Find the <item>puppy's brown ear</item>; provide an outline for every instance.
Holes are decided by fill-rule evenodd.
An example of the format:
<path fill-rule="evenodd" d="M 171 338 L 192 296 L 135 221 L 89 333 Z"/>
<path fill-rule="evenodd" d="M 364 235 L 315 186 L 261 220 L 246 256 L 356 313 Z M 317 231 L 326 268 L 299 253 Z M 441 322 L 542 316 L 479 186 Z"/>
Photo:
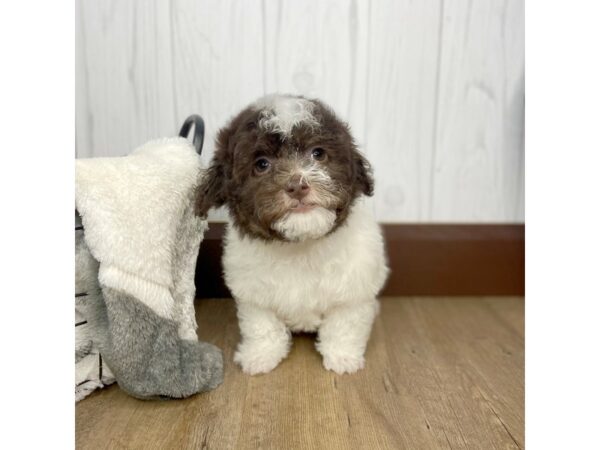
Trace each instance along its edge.
<path fill-rule="evenodd" d="M 358 187 L 358 190 L 368 196 L 372 196 L 374 193 L 374 184 L 372 167 L 365 157 L 357 150 L 354 150 L 353 155 L 354 170 L 356 175 L 356 183 Z"/>
<path fill-rule="evenodd" d="M 213 162 L 210 167 L 206 170 L 201 182 L 197 189 L 195 210 L 196 216 L 206 217 L 207 214 L 210 208 L 222 206 L 225 202 L 224 181 L 224 171 L 222 165 L 218 163 L 216 164 Z"/>
<path fill-rule="evenodd" d="M 227 182 L 228 178 L 231 173 L 231 158 L 229 148 L 229 141 L 232 134 L 231 128 L 225 128 L 220 130 L 217 136 L 215 153 L 209 167 L 204 174 L 200 183 L 197 189 L 195 211 L 197 216 L 205 217 L 210 208 L 223 206 L 227 201 Z"/>

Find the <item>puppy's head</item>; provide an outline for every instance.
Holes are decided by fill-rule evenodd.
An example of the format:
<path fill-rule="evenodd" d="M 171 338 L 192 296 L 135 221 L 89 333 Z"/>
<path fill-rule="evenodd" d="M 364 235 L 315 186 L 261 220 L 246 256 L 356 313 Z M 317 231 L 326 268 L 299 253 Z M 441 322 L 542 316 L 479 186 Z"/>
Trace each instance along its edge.
<path fill-rule="evenodd" d="M 204 216 L 212 206 L 227 205 L 235 226 L 242 234 L 266 240 L 297 241 L 319 238 L 333 231 L 344 222 L 355 199 L 361 194 L 373 195 L 373 180 L 369 164 L 358 151 L 347 125 L 338 119 L 332 110 L 319 101 L 286 95 L 272 95 L 260 99 L 237 115 L 218 133 L 214 157 L 199 188 L 196 209 L 198 215 Z"/>

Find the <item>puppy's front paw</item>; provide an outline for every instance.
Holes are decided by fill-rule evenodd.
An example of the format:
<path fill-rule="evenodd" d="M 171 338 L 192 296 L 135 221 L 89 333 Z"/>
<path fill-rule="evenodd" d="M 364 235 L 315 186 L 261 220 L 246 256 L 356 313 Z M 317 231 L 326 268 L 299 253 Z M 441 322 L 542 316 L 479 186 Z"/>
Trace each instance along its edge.
<path fill-rule="evenodd" d="M 323 364 L 326 369 L 336 372 L 338 374 L 342 374 L 346 373 L 351 374 L 363 368 L 365 363 L 365 360 L 363 356 L 339 355 L 333 354 L 329 354 L 323 356 Z"/>
<path fill-rule="evenodd" d="M 273 354 L 243 349 L 238 349 L 234 355 L 234 362 L 240 365 L 244 373 L 251 375 L 254 375 L 263 373 L 267 373 L 274 369 L 284 357 L 278 354 Z"/>

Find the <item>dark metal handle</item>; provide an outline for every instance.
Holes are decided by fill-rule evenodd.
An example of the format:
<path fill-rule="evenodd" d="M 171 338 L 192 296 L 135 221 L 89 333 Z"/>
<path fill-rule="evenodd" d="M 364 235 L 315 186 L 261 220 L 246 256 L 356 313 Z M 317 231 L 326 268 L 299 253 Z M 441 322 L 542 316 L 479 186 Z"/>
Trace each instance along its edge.
<path fill-rule="evenodd" d="M 194 133 L 192 141 L 195 148 L 198 154 L 201 154 L 204 139 L 205 127 L 204 122 L 201 116 L 195 114 L 189 116 L 185 121 L 180 129 L 179 136 L 187 138 L 189 134 L 191 126 L 194 125 Z"/>

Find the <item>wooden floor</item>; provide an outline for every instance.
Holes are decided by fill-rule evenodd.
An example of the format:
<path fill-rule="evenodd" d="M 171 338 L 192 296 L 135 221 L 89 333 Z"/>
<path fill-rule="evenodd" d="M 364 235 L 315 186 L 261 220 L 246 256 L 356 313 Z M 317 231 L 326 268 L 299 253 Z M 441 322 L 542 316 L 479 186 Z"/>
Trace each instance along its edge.
<path fill-rule="evenodd" d="M 314 348 L 314 335 L 295 336 L 291 354 L 278 368 L 266 375 L 251 377 L 244 374 L 232 362 L 232 354 L 239 337 L 233 301 L 229 300 L 199 300 L 197 306 L 200 339 L 214 343 L 223 349 L 226 364 L 224 384 L 212 392 L 177 401 L 140 401 L 127 396 L 115 385 L 93 394 L 76 405 L 76 444 L 79 449 L 128 448 L 151 449 L 255 449 L 408 449 L 469 448 L 473 449 L 524 448 L 524 303 L 522 298 L 449 297 L 445 298 L 382 298 L 382 307 L 369 343 L 366 368 L 354 375 L 340 376 L 322 369 L 320 356 Z"/>

